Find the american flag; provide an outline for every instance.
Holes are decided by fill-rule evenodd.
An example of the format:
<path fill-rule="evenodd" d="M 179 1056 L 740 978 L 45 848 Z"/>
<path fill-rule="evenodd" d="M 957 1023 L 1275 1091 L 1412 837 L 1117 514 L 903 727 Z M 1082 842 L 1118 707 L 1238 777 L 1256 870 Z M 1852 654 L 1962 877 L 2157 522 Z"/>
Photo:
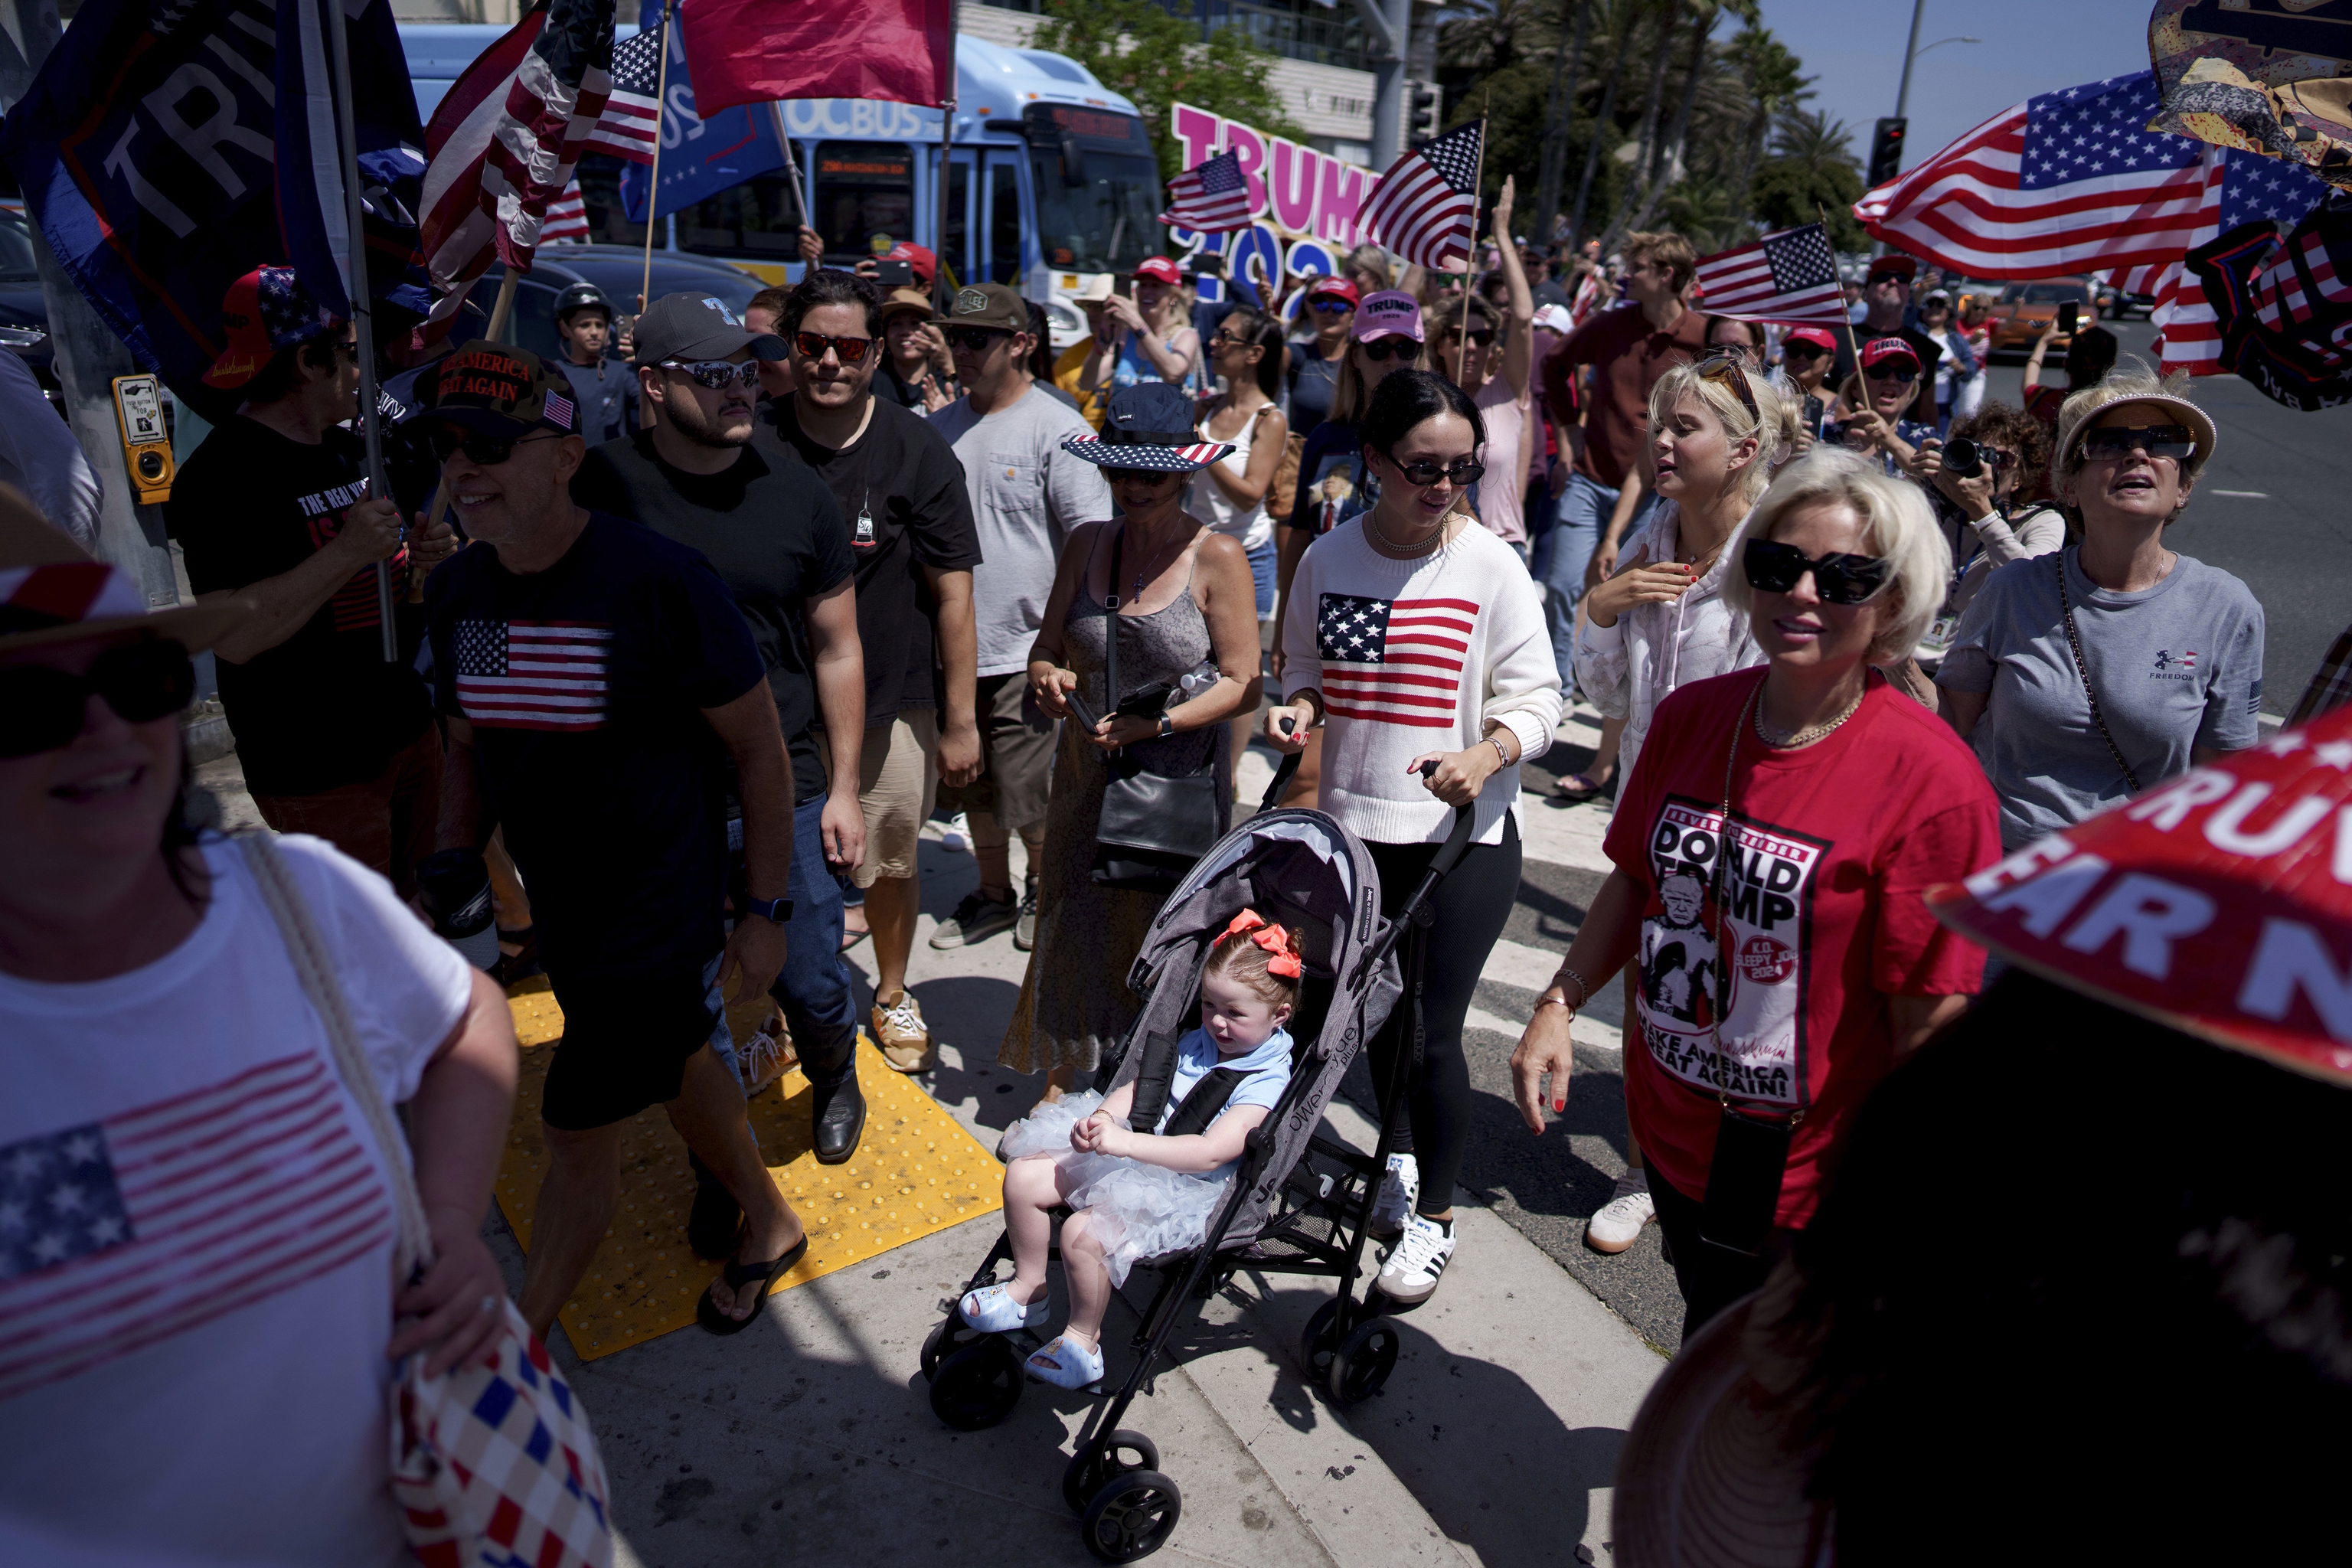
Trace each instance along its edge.
<path fill-rule="evenodd" d="M 1820 222 L 1763 236 L 1755 242 L 1700 259 L 1696 265 L 1703 308 L 1707 313 L 1748 321 L 1844 323 L 1847 314 L 1831 247 Z"/>
<path fill-rule="evenodd" d="M 385 1182 L 344 1119 L 341 1089 L 320 1056 L 305 1053 L 261 1065 L 205 1087 L 113 1116 L 0 1146 L 0 1400 L 85 1371 L 332 1270 L 387 1243 L 394 1228 Z"/>
<path fill-rule="evenodd" d="M 541 227 L 540 239 L 541 244 L 584 244 L 589 242 L 591 232 L 584 206 L 584 197 L 575 178 L 566 188 L 562 195 L 549 206 Z"/>
<path fill-rule="evenodd" d="M 1168 186 L 1171 204 L 1160 221 L 1168 226 L 1205 233 L 1229 232 L 1248 227 L 1252 215 L 1250 197 L 1235 150 L 1229 149 L 1206 159 L 1202 164 L 1177 176 Z"/>
<path fill-rule="evenodd" d="M 463 713 L 473 724 L 495 728 L 572 731 L 601 727 L 606 721 L 611 628 L 589 624 L 465 620 L 458 623 L 454 637 L 457 692 Z"/>
<path fill-rule="evenodd" d="M 538 0 L 522 20 L 468 67 L 440 102 L 425 132 L 429 160 L 420 201 L 420 241 L 436 297 L 431 315 L 415 334 L 420 347 L 446 334 L 468 290 L 496 258 L 519 274 L 530 270 L 549 205 L 562 195 L 608 102 L 614 0 Z"/>
<path fill-rule="evenodd" d="M 2324 198 L 2330 186 L 2309 172 L 2261 154 L 2215 146 L 2205 151 L 2199 226 L 2189 243 L 2193 249 L 2248 222 L 2295 224 Z M 2136 269 L 2115 278 L 2117 288 L 2153 296 L 2158 301 L 2151 318 L 2161 332 L 2161 369 L 2202 374 L 2218 373 L 2222 334 L 2218 317 L 2204 293 L 2200 280 L 2177 259 L 2164 267 Z"/>
<path fill-rule="evenodd" d="M 1388 600 L 1326 593 L 1320 596 L 1318 623 L 1318 656 L 1322 664 L 1322 689 L 1328 711 L 1339 716 L 1426 728 L 1448 728 L 1456 724 L 1461 673 L 1479 605 L 1462 599 Z"/>
<path fill-rule="evenodd" d="M 1409 151 L 1386 172 L 1359 216 L 1359 231 L 1412 263 L 1432 270 L 1454 270 L 1454 263 L 1467 263 L 1475 241 L 1478 183 L 1485 121 L 1468 122 Z"/>
<path fill-rule="evenodd" d="M 632 162 L 649 163 L 654 161 L 660 123 L 658 95 L 662 31 L 641 31 L 614 47 L 611 58 L 609 95 L 583 150 L 607 152 Z"/>

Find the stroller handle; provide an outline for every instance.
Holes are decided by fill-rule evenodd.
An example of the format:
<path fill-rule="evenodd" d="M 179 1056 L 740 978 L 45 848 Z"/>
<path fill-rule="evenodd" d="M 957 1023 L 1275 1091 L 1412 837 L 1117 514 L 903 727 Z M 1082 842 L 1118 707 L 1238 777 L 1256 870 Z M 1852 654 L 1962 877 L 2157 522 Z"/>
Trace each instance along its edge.
<path fill-rule="evenodd" d="M 1475 799 L 1454 808 L 1454 819 L 1447 838 L 1429 867 L 1429 878 L 1432 883 L 1450 873 L 1465 855 L 1472 836 L 1475 816 Z M 1422 763 L 1421 772 L 1425 779 L 1433 777 L 1439 763 L 1432 760 Z"/>

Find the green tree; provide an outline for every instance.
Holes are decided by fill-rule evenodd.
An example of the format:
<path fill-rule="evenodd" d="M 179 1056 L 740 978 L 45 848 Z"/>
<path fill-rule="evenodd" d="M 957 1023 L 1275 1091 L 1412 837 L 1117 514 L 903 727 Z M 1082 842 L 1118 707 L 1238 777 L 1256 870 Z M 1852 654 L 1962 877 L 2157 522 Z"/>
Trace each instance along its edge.
<path fill-rule="evenodd" d="M 1171 132 L 1171 105 L 1179 100 L 1295 141 L 1306 135 L 1284 112 L 1279 92 L 1270 84 L 1275 58 L 1237 27 L 1219 27 L 1203 43 L 1195 22 L 1175 16 L 1149 0 L 1045 0 L 1045 16 L 1030 47 L 1068 57 L 1087 68 L 1107 87 L 1134 101 L 1154 142 L 1163 180 L 1181 172 L 1181 144 Z"/>
<path fill-rule="evenodd" d="M 1830 235 L 1837 249 L 1850 251 L 1866 248 L 1869 237 L 1852 216 L 1851 205 L 1865 193 L 1863 173 L 1852 143 L 1852 133 L 1843 122 L 1829 119 L 1825 111 L 1793 109 L 1781 115 L 1772 153 L 1757 169 L 1749 205 L 1755 216 L 1769 230 L 1816 221 L 1816 206 L 1827 214 Z"/>

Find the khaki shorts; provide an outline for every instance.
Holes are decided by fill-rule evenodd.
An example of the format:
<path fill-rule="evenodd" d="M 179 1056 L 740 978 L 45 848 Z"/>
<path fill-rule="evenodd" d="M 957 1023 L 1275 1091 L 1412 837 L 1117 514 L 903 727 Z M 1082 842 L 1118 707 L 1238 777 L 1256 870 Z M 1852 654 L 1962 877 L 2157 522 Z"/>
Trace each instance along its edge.
<path fill-rule="evenodd" d="M 951 811 L 989 813 L 1008 835 L 1041 828 L 1045 818 L 1055 755 L 1055 724 L 1030 695 L 1026 671 L 978 678 L 975 706 L 982 749 L 983 769 L 980 778 L 961 787 L 940 785 L 938 802 Z"/>
<path fill-rule="evenodd" d="M 855 873 L 856 885 L 864 889 L 882 879 L 902 879 L 916 876 L 920 826 L 931 814 L 936 778 L 937 718 L 932 708 L 901 710 L 890 725 L 866 731 L 861 758 L 859 798 L 867 835 L 865 858 Z"/>

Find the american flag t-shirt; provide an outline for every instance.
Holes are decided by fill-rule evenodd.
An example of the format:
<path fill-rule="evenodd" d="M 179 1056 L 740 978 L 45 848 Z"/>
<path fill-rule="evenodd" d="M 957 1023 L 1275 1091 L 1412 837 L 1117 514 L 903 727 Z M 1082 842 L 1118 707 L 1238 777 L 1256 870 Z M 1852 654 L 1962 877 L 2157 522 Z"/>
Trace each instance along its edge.
<path fill-rule="evenodd" d="M 65 1127 L 0 1147 L 0 1400 L 78 1373 L 347 1264 L 391 1239 L 393 1213 L 383 1180 L 345 1120 L 341 1087 L 320 1056 L 308 1052 L 257 1065 L 217 1082 L 86 1124 Z"/>
<path fill-rule="evenodd" d="M 1328 711 L 1336 716 L 1423 728 L 1452 728 L 1457 721 L 1462 672 L 1480 605 L 1459 598 L 1385 599 L 1327 593 L 1319 597 L 1317 631 L 1318 657 L 1322 665 L 1321 687 Z"/>
<path fill-rule="evenodd" d="M 569 731 L 599 728 L 607 721 L 612 628 L 597 624 L 469 619 L 457 622 L 453 637 L 457 696 L 465 717 L 479 727 Z"/>

